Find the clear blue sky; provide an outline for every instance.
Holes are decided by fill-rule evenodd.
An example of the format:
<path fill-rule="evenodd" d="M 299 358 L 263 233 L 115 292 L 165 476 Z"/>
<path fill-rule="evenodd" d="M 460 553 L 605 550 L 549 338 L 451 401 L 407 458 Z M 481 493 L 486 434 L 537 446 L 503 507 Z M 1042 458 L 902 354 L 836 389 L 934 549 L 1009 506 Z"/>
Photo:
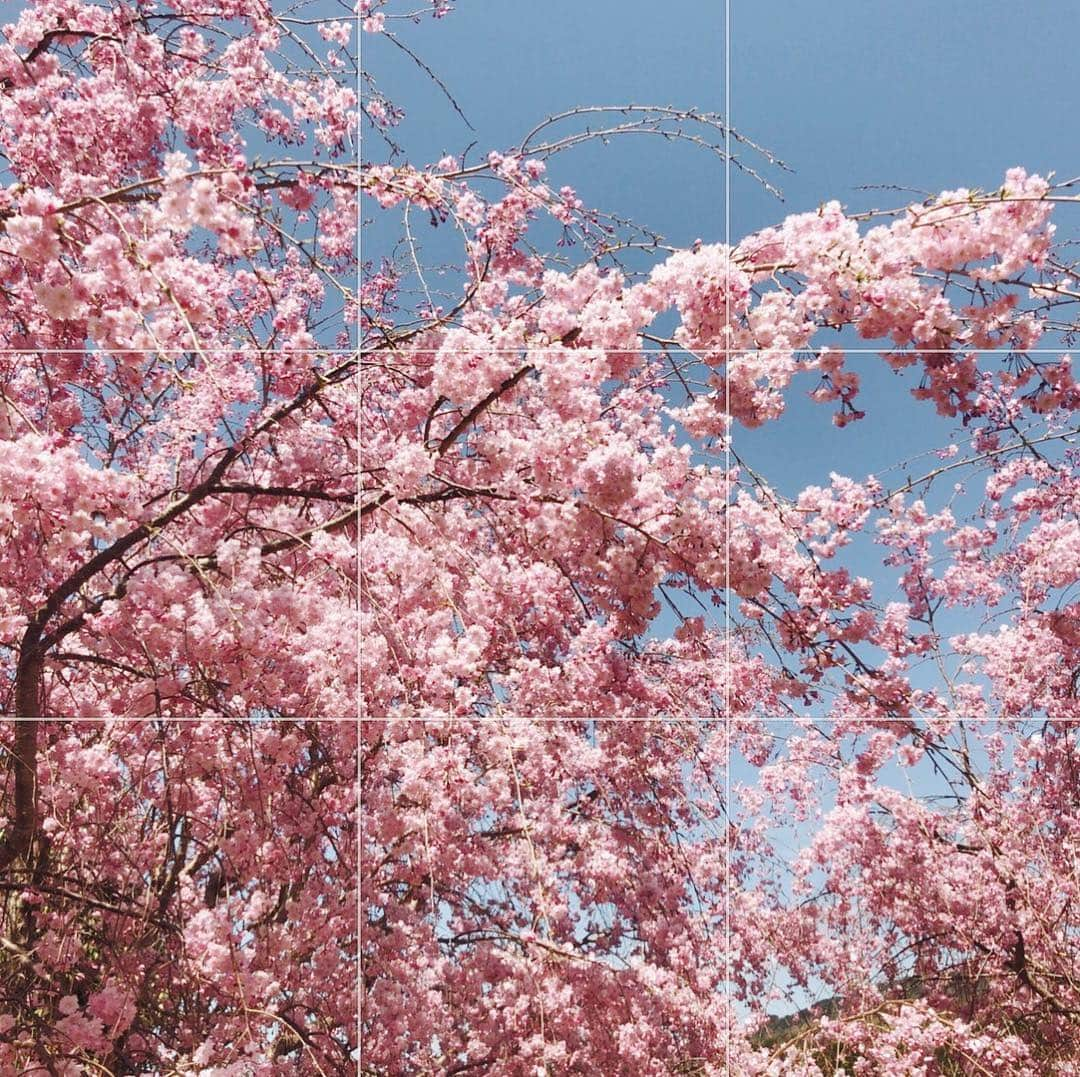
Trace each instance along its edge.
<path fill-rule="evenodd" d="M 857 193 L 859 184 L 896 183 L 932 192 L 958 186 L 995 186 L 1010 166 L 1022 164 L 1030 171 L 1056 170 L 1062 180 L 1080 173 L 1080 145 L 1074 137 L 1068 84 L 1080 31 L 1080 5 L 1042 1 L 986 0 L 976 5 L 949 0 L 907 0 L 903 5 L 872 0 L 833 0 L 819 5 L 791 0 L 732 0 L 731 109 L 734 125 L 775 151 L 797 169 L 784 185 L 790 208 L 803 211 L 833 197 L 859 209 L 896 203 L 884 192 Z M 745 183 L 733 183 L 733 235 L 768 224 L 776 209 Z"/>
<path fill-rule="evenodd" d="M 724 0 L 676 0 L 660 5 L 620 0 L 551 0 L 543 5 L 502 0 L 461 0 L 443 20 L 387 24 L 442 78 L 474 129 L 470 131 L 429 77 L 385 41 L 362 34 L 362 66 L 409 115 L 394 135 L 414 164 L 430 162 L 475 143 L 471 159 L 515 144 L 542 117 L 579 104 L 654 103 L 724 111 L 728 83 L 732 125 L 791 165 L 791 174 L 764 166 L 767 177 L 783 189 L 783 202 L 735 170 L 730 191 L 731 240 L 835 198 L 854 210 L 894 206 L 949 187 L 995 187 L 1014 164 L 1064 179 L 1080 174 L 1080 144 L 1072 135 L 1069 77 L 1080 32 L 1080 5 L 988 0 L 978 5 L 920 0 L 899 4 L 858 0 L 730 0 L 730 41 L 726 41 Z M 924 454 L 947 443 L 952 426 L 907 396 L 913 376 L 897 377 L 874 355 L 852 358 L 863 377 L 866 420 L 838 431 L 831 423 L 832 408 L 806 399 L 817 380 L 806 376 L 792 386 L 787 417 L 758 431 L 736 430 L 735 449 L 782 492 L 793 493 L 809 483 L 826 484 L 830 470 L 861 478 L 874 471 L 890 486 L 933 468 L 936 458 Z M 725 171 L 720 160 L 697 148 L 636 137 L 574 151 L 550 162 L 549 179 L 573 185 L 587 203 L 647 224 L 676 245 L 725 240 Z M 363 229 L 363 258 L 388 254 L 398 233 L 383 213 Z M 422 237 L 429 260 L 452 259 L 457 239 L 445 228 Z M 880 578 L 879 553 L 868 546 L 849 561 L 854 571 Z M 1058 234 L 1080 234 L 1080 208 L 1058 207 Z M 918 194 L 858 189 L 875 183 L 914 187 Z M 362 157 L 381 158 L 384 150 L 366 133 Z M 923 454 L 906 473 L 884 467 Z M 671 629 L 665 612 L 654 626 L 659 634 Z M 419 9 L 393 0 L 387 12 Z M 748 163 L 763 167 L 751 151 L 741 150 Z M 953 493 L 950 481 L 930 505 Z M 971 628 L 960 618 L 951 629 Z"/>

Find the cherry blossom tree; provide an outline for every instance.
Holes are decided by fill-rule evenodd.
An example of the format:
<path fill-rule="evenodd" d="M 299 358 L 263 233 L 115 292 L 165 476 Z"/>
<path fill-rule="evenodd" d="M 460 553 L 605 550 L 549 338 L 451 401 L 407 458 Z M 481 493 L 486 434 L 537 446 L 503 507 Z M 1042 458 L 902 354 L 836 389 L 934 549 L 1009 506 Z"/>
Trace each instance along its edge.
<path fill-rule="evenodd" d="M 350 8 L 328 3 L 30 0 L 9 6 L 0 37 L 0 715 L 0 914 L 0 1071 L 15 1074 L 341 1073 L 355 1064 L 356 422 L 356 50 Z"/>
<path fill-rule="evenodd" d="M 1077 1060 L 1075 872 L 1080 649 L 1077 384 L 1070 355 L 1078 276 L 1054 224 L 1078 198 L 1072 186 L 1013 167 L 994 190 L 950 189 L 918 203 L 853 214 L 834 201 L 747 236 L 667 250 L 654 234 L 588 207 L 576 189 L 548 178 L 582 139 L 701 124 L 703 149 L 727 154 L 736 136 L 719 116 L 647 107 L 573 110 L 481 160 L 410 161 L 398 127 L 407 119 L 371 78 L 362 82 L 371 150 L 360 169 L 365 214 L 401 220 L 402 256 L 365 262 L 361 282 L 362 943 L 365 1073 L 1069 1074 Z M 899 478 L 837 471 L 791 495 L 742 448 L 746 431 L 779 429 L 797 396 L 830 410 L 840 438 L 876 418 L 864 385 L 876 370 L 895 371 L 895 402 L 952 430 Z M 459 237 L 457 293 L 436 292 L 414 236 L 424 220 Z M 390 5 L 363 2 L 364 29 L 372 39 L 403 33 Z"/>
<path fill-rule="evenodd" d="M 12 716 L 349 716 L 355 709 L 356 358 L 348 327 L 355 305 L 355 67 L 347 8 L 335 19 L 308 7 L 245 3 L 97 4 L 34 0 L 5 25 L 0 50 L 0 151 L 3 155 L 0 345 L 0 520 L 7 556 L 0 574 L 0 711 Z"/>

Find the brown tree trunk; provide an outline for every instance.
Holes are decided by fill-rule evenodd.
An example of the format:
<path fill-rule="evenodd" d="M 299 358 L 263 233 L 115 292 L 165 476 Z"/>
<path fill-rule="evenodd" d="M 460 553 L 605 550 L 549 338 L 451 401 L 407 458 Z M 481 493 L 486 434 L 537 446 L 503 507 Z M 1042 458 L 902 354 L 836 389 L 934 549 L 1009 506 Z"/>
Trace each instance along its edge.
<path fill-rule="evenodd" d="M 15 718 L 42 718 L 40 703 L 41 699 L 41 682 L 43 667 L 43 656 L 37 651 L 36 640 L 32 642 L 24 639 L 21 655 L 16 672 L 15 693 Z"/>
<path fill-rule="evenodd" d="M 38 723 L 35 719 L 16 719 L 14 745 L 10 758 L 14 776 L 14 810 L 11 816 L 11 827 L 0 847 L 0 871 L 15 861 L 21 861 L 29 865 L 31 850 L 37 828 L 36 796 L 37 792 L 37 745 Z"/>

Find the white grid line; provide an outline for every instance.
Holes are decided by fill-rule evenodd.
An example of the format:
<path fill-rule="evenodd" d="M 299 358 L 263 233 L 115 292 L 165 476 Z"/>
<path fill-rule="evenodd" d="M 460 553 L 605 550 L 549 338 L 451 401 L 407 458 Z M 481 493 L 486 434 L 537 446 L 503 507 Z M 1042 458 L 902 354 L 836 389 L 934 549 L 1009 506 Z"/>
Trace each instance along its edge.
<path fill-rule="evenodd" d="M 357 722 L 357 803 L 358 807 L 357 830 L 357 870 L 356 889 L 357 911 L 357 1010 L 356 1018 L 357 1037 L 357 1074 L 363 1072 L 363 1038 L 362 1031 L 364 1004 L 362 945 L 363 947 L 363 906 L 361 874 L 364 851 L 364 810 L 361 783 L 365 719 L 359 714 Z"/>
<path fill-rule="evenodd" d="M 361 876 L 364 845 L 364 810 L 361 786 L 361 765 L 363 746 L 364 717 L 361 710 L 363 695 L 362 626 L 359 592 L 357 598 L 356 641 L 357 695 L 356 699 L 357 803 L 357 853 L 355 891 L 357 916 L 356 931 L 356 1051 L 357 1073 L 362 1073 L 364 1057 L 362 1030 L 364 1004 L 362 955 L 363 939 L 363 906 Z M 363 42 L 365 37 L 357 5 L 354 16 L 357 39 L 357 62 L 355 92 L 357 102 L 362 101 L 361 74 L 363 70 Z M 364 232 L 360 197 L 356 201 L 357 245 L 356 284 L 355 296 L 361 295 L 361 268 L 363 264 L 363 242 Z M 364 443 L 362 435 L 362 407 L 356 408 L 357 459 L 357 505 L 359 510 L 361 495 L 360 489 L 364 455 Z M 360 518 L 357 517 L 356 560 L 358 589 L 363 576 L 363 567 Z M 358 165 L 362 168 L 363 139 L 360 132 L 362 121 L 358 110 L 357 125 L 356 154 Z M 360 396 L 360 384 L 356 381 L 357 403 Z"/>
<path fill-rule="evenodd" d="M 106 348 L 62 349 L 45 346 L 34 349 L 11 349 L 0 347 L 0 355 L 75 355 L 98 356 L 129 355 L 163 355 L 180 354 L 207 355 L 240 354 L 248 356 L 271 355 L 345 355 L 357 353 L 359 348 L 333 348 L 281 349 L 270 347 L 249 348 L 239 345 L 234 347 L 169 348 L 117 349 Z"/>
<path fill-rule="evenodd" d="M 859 349 L 829 345 L 788 348 L 728 348 L 718 347 L 707 350 L 710 355 L 730 355 L 735 356 L 781 354 L 804 355 L 827 351 L 841 353 L 845 355 L 866 354 L 882 357 L 903 356 L 914 358 L 925 355 L 1000 355 L 1005 356 L 1047 354 L 1057 355 L 1080 350 L 1080 342 L 1074 348 L 1064 345 L 1054 348 L 1035 349 L 1001 348 L 970 348 L 959 346 L 950 349 L 912 348 L 904 346 Z M 667 355 L 677 352 L 693 355 L 697 354 L 695 349 L 673 344 L 667 348 L 618 348 L 602 346 L 559 346 L 556 341 L 543 345 L 524 344 L 514 349 L 494 349 L 465 347 L 455 348 L 403 348 L 379 347 L 339 350 L 342 355 L 358 351 L 361 357 L 380 356 L 437 355 L 449 351 L 475 351 L 479 356 L 544 352 L 561 353 L 577 350 L 635 351 L 641 353 Z M 62 354 L 49 349 L 39 349 L 52 354 Z"/>
<path fill-rule="evenodd" d="M 820 715 L 809 714 L 778 716 L 737 715 L 732 713 L 698 718 L 653 716 L 649 717 L 587 716 L 500 715 L 487 717 L 473 716 L 412 717 L 406 716 L 360 717 L 361 724 L 397 724 L 408 723 L 427 724 L 466 723 L 481 725 L 508 720 L 538 723 L 572 722 L 649 723 L 702 725 L 740 722 L 751 723 L 791 723 L 802 720 L 814 722 L 864 723 L 877 729 L 882 718 Z M 971 723 L 996 724 L 1050 721 L 1057 723 L 1080 723 L 1080 717 L 1058 717 L 1038 715 L 1028 715 L 1012 717 L 988 716 L 979 717 L 956 713 L 951 715 L 949 720 Z M 353 719 L 220 719 L 232 722 L 274 721 L 355 721 Z M 216 719 L 117 719 L 125 721 L 219 721 Z M 99 721 L 103 719 L 15 719 L 42 721 Z M 917 724 L 929 722 L 931 718 L 890 719 L 896 721 L 909 721 Z"/>
<path fill-rule="evenodd" d="M 735 1034 L 731 988 L 733 982 L 731 872 L 732 855 L 731 798 L 731 578 L 731 521 L 729 512 L 724 513 L 724 590 L 725 594 L 724 617 L 724 716 L 722 720 L 723 756 L 725 765 L 723 818 L 724 824 L 724 902 L 725 960 L 724 975 L 725 1069 L 731 1075 L 731 1057 Z M 731 77 L 731 2 L 725 0 L 723 33 L 724 79 L 723 103 L 725 148 L 724 167 L 724 213 L 725 244 L 727 251 L 731 251 L 731 200 L 730 137 L 732 122 Z M 730 476 L 732 465 L 734 423 L 729 420 L 725 445 L 725 472 Z M 725 258 L 725 326 L 731 325 L 730 284 L 730 258 Z M 725 378 L 725 414 L 731 417 L 730 378 Z M 729 359 L 731 352 L 724 352 Z"/>

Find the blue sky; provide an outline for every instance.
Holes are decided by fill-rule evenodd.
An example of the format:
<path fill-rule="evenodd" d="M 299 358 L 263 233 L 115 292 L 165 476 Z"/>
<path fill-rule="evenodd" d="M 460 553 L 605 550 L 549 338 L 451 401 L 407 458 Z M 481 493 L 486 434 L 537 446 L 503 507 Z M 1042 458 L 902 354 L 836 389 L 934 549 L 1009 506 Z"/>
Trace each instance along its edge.
<path fill-rule="evenodd" d="M 376 35 L 362 34 L 362 69 L 376 77 L 383 91 L 406 110 L 407 119 L 394 135 L 405 147 L 414 164 L 437 160 L 445 153 L 459 154 L 475 140 L 474 158 L 517 143 L 540 119 L 576 105 L 639 103 L 685 105 L 720 112 L 723 104 L 723 6 L 707 0 L 671 0 L 662 17 L 641 3 L 641 18 L 627 14 L 637 5 L 618 0 L 562 0 L 541 4 L 495 0 L 464 0 L 446 19 L 387 25 L 441 77 L 475 130 L 469 129 L 436 86 L 403 55 Z M 551 168 L 550 179 L 577 186 L 586 201 L 659 228 L 674 244 L 690 244 L 696 237 L 720 239 L 723 233 L 722 163 L 699 151 L 632 139 L 605 147 L 586 147 Z M 384 151 L 364 130 L 361 159 L 377 159 Z M 368 258 L 376 252 L 380 235 L 370 227 L 363 236 Z M 386 11 L 412 9 L 392 2 Z"/>
<path fill-rule="evenodd" d="M 731 0 L 731 112 L 734 125 L 773 150 L 797 170 L 783 182 L 787 203 L 794 210 L 805 210 L 833 197 L 857 209 L 899 204 L 888 192 L 856 192 L 859 185 L 893 183 L 931 192 L 958 186 L 995 186 L 1014 164 L 1065 179 L 1080 173 L 1080 145 L 1072 133 L 1067 74 L 1072 68 L 1080 23 L 1080 7 L 1067 3 L 986 0 L 979 4 L 909 0 L 903 4 L 842 0 L 810 5 L 791 0 Z M 747 184 L 733 182 L 733 235 L 769 224 L 776 209 Z"/>

